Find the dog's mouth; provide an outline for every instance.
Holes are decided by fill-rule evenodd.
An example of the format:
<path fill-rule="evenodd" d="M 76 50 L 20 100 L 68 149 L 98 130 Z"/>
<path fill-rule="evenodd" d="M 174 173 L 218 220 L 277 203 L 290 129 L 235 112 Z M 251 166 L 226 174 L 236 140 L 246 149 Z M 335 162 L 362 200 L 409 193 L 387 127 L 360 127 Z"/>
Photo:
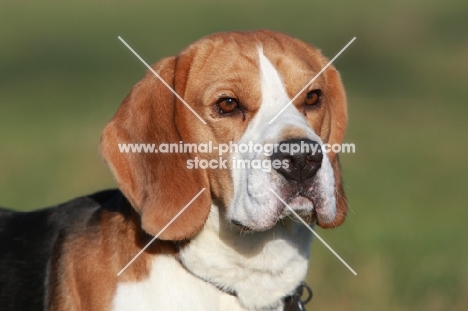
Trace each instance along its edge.
<path fill-rule="evenodd" d="M 284 201 L 288 204 L 288 208 L 286 206 L 280 215 L 279 220 L 290 217 L 290 218 L 294 218 L 298 216 L 302 218 L 307 222 L 310 223 L 317 218 L 317 210 L 320 210 L 321 206 L 317 203 L 321 200 L 318 200 L 317 196 L 308 194 L 302 192 L 298 192 L 298 193 L 290 197 Z M 294 213 L 290 210 L 293 209 Z M 293 214 L 297 214 L 297 216 Z"/>
<path fill-rule="evenodd" d="M 318 215 L 317 210 L 320 210 L 320 206 L 314 203 L 318 200 L 315 196 L 306 194 L 300 191 L 298 192 L 291 196 L 292 195 L 285 196 L 284 201 L 287 203 L 288 207 L 281 202 L 278 203 L 275 219 L 271 221 L 270 225 L 253 226 L 247 225 L 240 221 L 233 219 L 229 220 L 234 227 L 242 233 L 249 233 L 266 231 L 277 225 L 281 225 L 285 226 L 289 223 L 291 219 L 295 222 L 298 222 L 297 216 L 302 218 L 306 222 L 310 224 L 318 220 Z M 294 213 L 291 210 L 292 209 Z"/>

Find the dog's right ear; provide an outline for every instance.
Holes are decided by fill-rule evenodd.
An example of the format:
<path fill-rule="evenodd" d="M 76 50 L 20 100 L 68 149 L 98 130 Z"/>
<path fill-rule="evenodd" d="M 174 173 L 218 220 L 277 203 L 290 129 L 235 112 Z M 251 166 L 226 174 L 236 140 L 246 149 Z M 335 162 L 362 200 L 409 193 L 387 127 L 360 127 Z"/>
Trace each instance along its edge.
<path fill-rule="evenodd" d="M 100 148 L 102 156 L 109 166 L 121 190 L 136 210 L 141 215 L 142 227 L 148 233 L 155 236 L 188 203 L 189 203 L 202 188 L 207 189 L 160 235 L 160 239 L 171 240 L 180 240 L 190 238 L 202 228 L 209 214 L 211 199 L 208 178 L 204 170 L 187 168 L 187 161 L 193 156 L 185 153 L 174 153 L 170 154 L 127 150 L 121 150 L 123 144 L 153 144 L 157 147 L 161 144 L 178 144 L 181 140 L 174 121 L 174 112 L 176 103 L 174 94 L 152 73 L 148 71 L 145 77 L 135 86 L 119 108 L 116 114 L 104 129 L 101 139 Z M 175 70 L 175 58 L 171 57 L 162 60 L 152 68 L 174 89 L 173 85 Z"/>
<path fill-rule="evenodd" d="M 327 84 L 327 99 L 330 110 L 331 125 L 328 143 L 333 146 L 335 144 L 341 144 L 344 137 L 347 123 L 347 103 L 345 90 L 338 71 L 331 65 L 323 74 Z M 328 154 L 334 173 L 335 185 L 336 209 L 336 216 L 330 223 L 324 223 L 318 222 L 318 225 L 324 228 L 333 228 L 342 224 L 346 217 L 348 209 L 348 202 L 347 202 L 341 175 L 341 167 L 338 154 L 331 151 Z"/>

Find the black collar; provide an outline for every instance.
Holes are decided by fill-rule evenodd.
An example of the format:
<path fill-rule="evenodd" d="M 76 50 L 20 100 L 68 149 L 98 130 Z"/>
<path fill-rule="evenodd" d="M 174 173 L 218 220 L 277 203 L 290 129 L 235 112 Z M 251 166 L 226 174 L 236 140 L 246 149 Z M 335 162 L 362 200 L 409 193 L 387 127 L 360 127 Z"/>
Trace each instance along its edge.
<path fill-rule="evenodd" d="M 305 305 L 312 299 L 313 295 L 313 293 L 311 289 L 305 282 L 300 282 L 302 283 L 298 286 L 293 294 L 284 298 L 284 311 L 305 311 Z M 306 293 L 306 295 L 305 299 L 301 299 L 304 293 L 304 289 Z"/>
<path fill-rule="evenodd" d="M 312 299 L 313 295 L 312 289 L 305 282 L 301 282 L 301 284 L 296 288 L 295 292 L 291 295 L 283 298 L 284 306 L 283 311 L 305 311 L 305 305 Z M 236 293 L 228 291 L 224 289 L 218 288 L 222 291 L 233 296 L 236 296 Z M 301 298 L 304 294 L 306 295 L 304 299 Z M 305 294 L 304 292 L 305 289 Z"/>

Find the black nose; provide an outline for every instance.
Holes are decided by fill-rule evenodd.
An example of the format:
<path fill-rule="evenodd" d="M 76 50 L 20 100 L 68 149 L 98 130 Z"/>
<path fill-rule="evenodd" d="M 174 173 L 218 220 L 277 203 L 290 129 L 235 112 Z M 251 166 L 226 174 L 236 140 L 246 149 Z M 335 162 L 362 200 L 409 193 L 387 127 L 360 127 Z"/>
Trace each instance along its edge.
<path fill-rule="evenodd" d="M 281 166 L 276 170 L 288 180 L 292 180 L 302 182 L 314 177 L 321 165 L 323 157 L 323 153 L 319 143 L 308 139 L 293 139 L 284 141 L 279 144 L 274 152 L 271 156 L 271 160 L 273 161 L 277 159 L 281 161 Z"/>

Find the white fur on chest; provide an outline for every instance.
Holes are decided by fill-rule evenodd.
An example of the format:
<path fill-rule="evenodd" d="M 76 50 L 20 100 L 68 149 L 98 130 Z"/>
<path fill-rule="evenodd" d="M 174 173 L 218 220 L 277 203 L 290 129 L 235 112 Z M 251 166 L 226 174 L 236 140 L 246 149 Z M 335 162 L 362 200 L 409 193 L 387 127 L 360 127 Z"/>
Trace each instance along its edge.
<path fill-rule="evenodd" d="M 233 311 L 246 311 L 238 303 L 236 297 L 225 293 L 221 291 L 214 286 L 202 280 L 190 273 L 172 256 L 163 255 L 159 255 L 154 258 L 149 276 L 146 280 L 139 282 L 131 282 L 119 283 L 117 289 L 113 302 L 113 311 L 183 311 L 187 310 L 198 311 L 216 311 L 220 310 Z"/>
<path fill-rule="evenodd" d="M 217 206 L 212 206 L 210 215 L 203 229 L 180 253 L 181 260 L 185 267 L 194 274 L 218 287 L 231 292 L 235 292 L 242 306 L 249 310 L 283 310 L 283 298 L 293 293 L 296 288 L 306 276 L 311 239 L 311 233 L 301 224 L 287 219 L 284 224 L 278 224 L 269 231 L 241 234 L 228 223 L 224 216 L 220 214 Z"/>

